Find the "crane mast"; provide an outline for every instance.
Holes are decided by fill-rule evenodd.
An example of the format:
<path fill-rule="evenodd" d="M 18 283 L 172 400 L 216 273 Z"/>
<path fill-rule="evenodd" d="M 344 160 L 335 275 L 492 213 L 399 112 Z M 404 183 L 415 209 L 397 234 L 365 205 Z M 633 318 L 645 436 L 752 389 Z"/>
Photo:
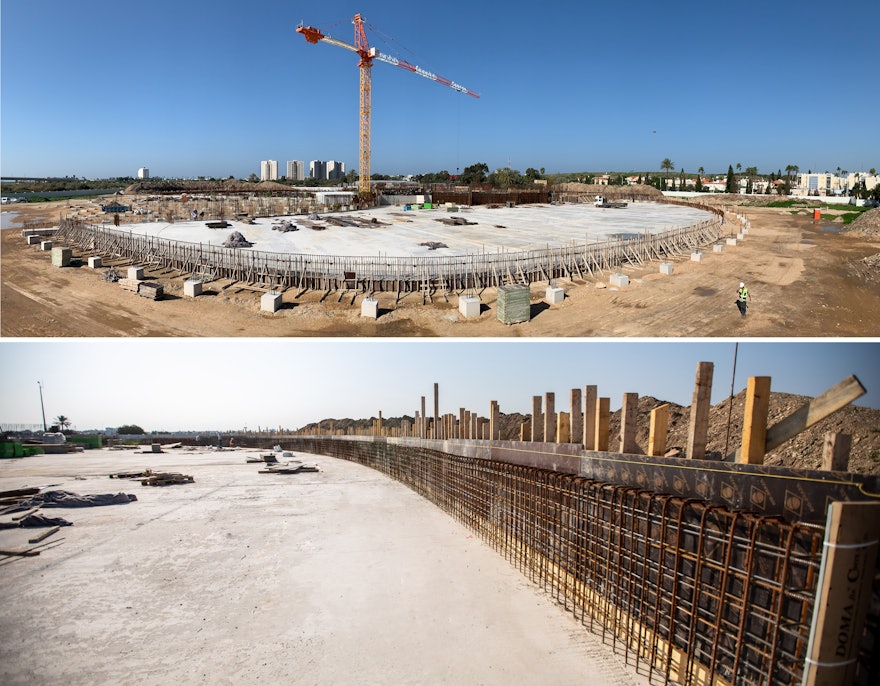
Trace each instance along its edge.
<path fill-rule="evenodd" d="M 374 59 L 397 66 L 476 98 L 480 98 L 478 94 L 450 80 L 402 60 L 385 54 L 370 47 L 367 39 L 362 15 L 358 13 L 353 17 L 354 31 L 354 44 L 350 44 L 326 35 L 314 27 L 301 25 L 295 30 L 302 34 L 309 43 L 315 44 L 321 41 L 358 53 L 360 59 L 358 64 L 360 77 L 359 122 L 359 179 L 358 190 L 360 195 L 365 197 L 370 195 L 371 123 L 371 71 Z"/>

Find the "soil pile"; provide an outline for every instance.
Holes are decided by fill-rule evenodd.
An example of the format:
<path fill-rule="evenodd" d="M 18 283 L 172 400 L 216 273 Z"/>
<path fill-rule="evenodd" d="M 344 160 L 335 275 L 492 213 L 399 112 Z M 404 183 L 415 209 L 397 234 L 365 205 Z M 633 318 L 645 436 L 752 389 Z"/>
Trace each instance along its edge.
<path fill-rule="evenodd" d="M 850 233 L 858 235 L 873 237 L 880 237 L 880 208 L 875 208 L 863 213 L 849 224 L 841 229 L 841 233 Z"/>

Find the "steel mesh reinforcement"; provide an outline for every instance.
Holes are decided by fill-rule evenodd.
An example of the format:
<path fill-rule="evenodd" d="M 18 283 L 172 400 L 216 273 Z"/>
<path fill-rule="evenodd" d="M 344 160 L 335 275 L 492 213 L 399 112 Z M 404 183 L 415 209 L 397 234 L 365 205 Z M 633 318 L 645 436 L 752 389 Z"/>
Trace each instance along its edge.
<path fill-rule="evenodd" d="M 569 474 L 409 446 L 405 448 L 382 442 L 297 439 L 297 448 L 359 462 L 404 483 L 477 533 L 525 575 L 656 684 L 801 684 L 804 672 L 825 534 L 823 527 L 727 510 L 698 501 L 603 483 Z M 877 672 L 864 663 L 871 660 L 863 645 L 860 684 Z M 876 625 L 876 611 L 868 622 Z"/>

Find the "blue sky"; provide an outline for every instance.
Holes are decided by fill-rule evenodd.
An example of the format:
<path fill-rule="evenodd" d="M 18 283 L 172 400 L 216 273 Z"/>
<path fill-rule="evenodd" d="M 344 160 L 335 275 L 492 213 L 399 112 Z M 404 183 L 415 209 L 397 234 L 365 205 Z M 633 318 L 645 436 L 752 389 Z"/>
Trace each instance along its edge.
<path fill-rule="evenodd" d="M 612 410 L 618 409 L 624 392 L 634 392 L 687 406 L 691 403 L 697 362 L 714 362 L 713 403 L 725 399 L 730 391 L 734 346 L 733 342 L 420 341 L 416 342 L 279 340 L 145 340 L 99 341 L 5 341 L 0 348 L 0 376 L 4 387 L 0 399 L 0 424 L 41 422 L 37 381 L 43 381 L 47 418 L 65 414 L 79 430 L 135 423 L 148 430 L 255 428 L 259 426 L 296 428 L 320 419 L 352 417 L 413 415 L 424 394 L 428 408 L 433 409 L 433 383 L 439 383 L 441 412 L 456 412 L 460 406 L 487 415 L 491 399 L 499 401 L 502 412 L 530 413 L 532 396 L 554 391 L 558 411 L 568 409 L 569 389 L 595 383 L 601 396 L 610 397 Z M 772 377 L 772 390 L 814 396 L 855 373 L 869 392 L 854 404 L 880 408 L 880 344 L 856 342 L 747 342 L 739 345 L 734 391 L 742 391 L 751 375 Z"/>
<path fill-rule="evenodd" d="M 877 0 L 851 0 L 837 8 L 820 1 L 713 3 L 634 1 L 626 3 L 460 1 L 429 5 L 395 0 L 319 3 L 297 0 L 134 2 L 111 0 L 5 0 L 2 4 L 0 171 L 7 176 L 77 175 L 90 178 L 133 174 L 143 165 L 159 176 L 244 176 L 259 172 L 259 160 L 331 159 L 358 167 L 358 71 L 354 54 L 327 44 L 310 45 L 294 30 L 301 21 L 342 40 L 353 41 L 352 16 L 359 11 L 374 30 L 368 33 L 371 45 L 470 87 L 482 96 L 479 101 L 390 65 L 377 62 L 373 69 L 372 172 L 392 174 L 461 169 L 479 161 L 491 167 L 545 168 L 547 172 L 658 169 L 664 157 L 686 171 L 726 172 L 728 165 L 756 166 L 764 174 L 797 164 L 802 171 L 864 170 L 880 166 L 876 127 L 880 91 L 875 87 L 880 6 Z"/>

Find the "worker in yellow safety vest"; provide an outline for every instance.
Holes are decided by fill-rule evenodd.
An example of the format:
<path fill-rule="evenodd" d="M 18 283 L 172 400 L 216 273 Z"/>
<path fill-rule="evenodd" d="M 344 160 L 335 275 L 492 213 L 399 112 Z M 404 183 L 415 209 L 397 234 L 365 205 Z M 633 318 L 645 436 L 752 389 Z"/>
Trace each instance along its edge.
<path fill-rule="evenodd" d="M 752 300 L 748 289 L 743 282 L 740 282 L 737 297 L 736 304 L 740 312 L 742 318 L 745 318 L 747 307 L 747 301 Z"/>

